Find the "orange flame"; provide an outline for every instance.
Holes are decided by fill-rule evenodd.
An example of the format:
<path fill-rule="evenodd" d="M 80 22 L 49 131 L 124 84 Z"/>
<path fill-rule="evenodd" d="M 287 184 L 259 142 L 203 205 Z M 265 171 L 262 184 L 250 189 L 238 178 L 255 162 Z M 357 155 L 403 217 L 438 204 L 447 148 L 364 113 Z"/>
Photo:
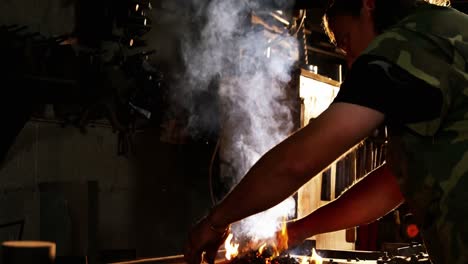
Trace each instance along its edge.
<path fill-rule="evenodd" d="M 233 239 L 233 235 L 234 234 L 230 233 L 227 238 L 225 242 L 225 249 L 226 251 L 225 256 L 227 260 L 230 260 L 238 255 L 238 252 L 239 244 L 233 243 L 231 243 L 232 237 Z"/>
<path fill-rule="evenodd" d="M 323 261 L 322 257 L 318 255 L 314 247 L 312 251 L 312 256 L 310 258 L 310 263 L 313 264 L 322 264 L 323 262 Z"/>
<path fill-rule="evenodd" d="M 306 257 L 308 256 L 301 257 L 300 262 L 300 264 L 322 264 L 323 262 L 323 258 L 317 254 L 315 248 L 313 248 L 311 257 Z"/>
<path fill-rule="evenodd" d="M 282 223 L 282 227 L 281 234 L 285 237 L 287 238 L 287 230 L 286 219 L 284 218 Z"/>
<path fill-rule="evenodd" d="M 286 220 L 284 217 L 282 224 L 281 231 L 277 236 L 277 245 L 276 249 L 279 251 L 283 251 L 287 249 L 288 249 L 288 238 L 287 229 Z"/>
<path fill-rule="evenodd" d="M 304 255 L 301 259 L 300 264 L 309 264 L 309 257 L 305 256 Z"/>
<path fill-rule="evenodd" d="M 260 246 L 258 250 L 258 254 L 261 255 L 263 252 L 267 244 L 266 242 Z"/>

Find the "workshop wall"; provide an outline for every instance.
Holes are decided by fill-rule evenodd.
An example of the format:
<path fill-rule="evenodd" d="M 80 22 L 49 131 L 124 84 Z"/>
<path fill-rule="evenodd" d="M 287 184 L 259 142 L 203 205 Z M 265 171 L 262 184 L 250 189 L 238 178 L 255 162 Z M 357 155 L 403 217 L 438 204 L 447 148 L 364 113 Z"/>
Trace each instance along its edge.
<path fill-rule="evenodd" d="M 213 148 L 210 144 L 198 144 L 176 145 L 161 142 L 154 131 L 148 131 L 137 134 L 134 139 L 134 154 L 125 157 L 117 155 L 117 136 L 112 131 L 110 127 L 99 125 L 89 127 L 85 135 L 73 127 L 62 128 L 58 123 L 31 120 L 21 132 L 0 171 L 0 224 L 25 219 L 23 239 L 40 239 L 57 241 L 57 255 L 84 255 L 102 252 L 104 250 L 126 250 L 136 252 L 137 256 L 157 256 L 180 254 L 190 225 L 210 208 L 207 170 Z M 0 233 L 2 239 L 15 239 L 16 231 L 11 234 Z"/>

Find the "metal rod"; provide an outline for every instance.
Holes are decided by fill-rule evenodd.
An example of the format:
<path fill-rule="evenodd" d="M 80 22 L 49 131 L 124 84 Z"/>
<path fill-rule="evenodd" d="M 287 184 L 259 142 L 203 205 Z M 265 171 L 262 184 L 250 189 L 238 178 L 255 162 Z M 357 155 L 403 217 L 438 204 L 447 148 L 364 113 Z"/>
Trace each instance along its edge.
<path fill-rule="evenodd" d="M 339 83 L 342 83 L 342 66 L 340 63 L 338 69 L 339 73 L 338 71 L 339 75 L 339 78 L 338 79 Z"/>
<path fill-rule="evenodd" d="M 76 80 L 63 79 L 57 78 L 51 78 L 42 76 L 24 75 L 23 76 L 24 78 L 29 80 L 45 82 L 52 83 L 50 84 L 67 85 L 78 86 L 78 84 Z"/>
<path fill-rule="evenodd" d="M 114 262 L 108 264 L 126 264 L 147 263 L 185 263 L 184 256 L 185 255 L 178 255 L 174 256 L 170 256 L 154 258 L 148 258 L 133 260 L 118 262 Z M 214 260 L 216 264 L 226 264 L 229 262 L 224 259 L 223 259 Z"/>
<path fill-rule="evenodd" d="M 180 264 L 185 263 L 184 256 L 185 255 L 177 255 L 173 256 L 169 256 L 150 258 L 146 258 L 137 260 L 133 260 L 120 262 L 114 262 L 108 264 L 127 264 L 148 263 L 182 263 Z M 215 264 L 226 264 L 230 261 L 228 261 L 223 258 L 221 259 L 220 253 L 225 251 L 223 251 L 219 250 L 218 255 L 219 259 L 215 260 Z"/>
<path fill-rule="evenodd" d="M 341 59 L 345 59 L 344 55 L 340 55 L 340 54 L 328 51 L 327 51 L 313 47 L 309 45 L 306 46 L 308 50 L 319 53 L 333 57 Z"/>
<path fill-rule="evenodd" d="M 184 256 L 182 255 L 177 255 L 175 256 L 171 256 L 152 258 L 148 258 L 137 260 L 128 261 L 118 262 L 108 263 L 111 264 L 124 264 L 143 263 L 154 262 L 171 263 L 178 262 L 176 261 L 183 262 L 184 260 Z"/>

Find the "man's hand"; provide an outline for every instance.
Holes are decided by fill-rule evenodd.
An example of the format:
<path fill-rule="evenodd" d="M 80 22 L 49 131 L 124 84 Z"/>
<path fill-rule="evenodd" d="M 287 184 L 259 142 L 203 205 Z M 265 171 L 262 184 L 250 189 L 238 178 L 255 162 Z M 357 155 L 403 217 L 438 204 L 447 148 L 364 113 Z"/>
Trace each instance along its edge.
<path fill-rule="evenodd" d="M 185 249 L 184 260 L 189 264 L 200 264 L 204 260 L 210 264 L 214 264 L 215 259 L 220 245 L 224 243 L 229 233 L 229 226 L 222 228 L 212 226 L 210 222 L 208 217 L 203 219 L 193 227 L 189 235 L 188 241 L 186 244 Z"/>

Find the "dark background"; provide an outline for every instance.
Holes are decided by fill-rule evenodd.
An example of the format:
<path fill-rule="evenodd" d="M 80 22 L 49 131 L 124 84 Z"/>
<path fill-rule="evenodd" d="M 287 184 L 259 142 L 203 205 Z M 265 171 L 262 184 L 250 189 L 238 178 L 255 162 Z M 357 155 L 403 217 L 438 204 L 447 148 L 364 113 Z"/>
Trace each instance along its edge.
<path fill-rule="evenodd" d="M 0 141 L 0 224 L 19 221 L 25 224 L 21 239 L 34 240 L 54 240 L 58 242 L 57 255 L 91 255 L 101 260 L 181 254 L 186 235 L 190 226 L 212 207 L 210 191 L 219 199 L 228 189 L 217 176 L 216 144 L 219 132 L 216 128 L 191 134 L 186 128 L 188 115 L 183 110 L 173 106 L 169 94 L 184 67 L 180 55 L 180 40 L 177 30 L 191 24 L 193 7 L 181 0 L 153 1 L 153 9 L 144 14 L 152 21 L 144 28 L 140 17 L 127 17 L 134 4 L 145 6 L 148 2 L 125 0 L 109 1 L 75 0 L 0 0 L 0 64 L 1 90 L 0 119 L 3 123 Z M 344 63 L 343 57 L 328 42 L 319 24 L 325 1 L 298 0 L 293 7 L 296 13 L 307 9 L 305 27 L 297 36 L 302 42 L 299 67 L 318 66 L 318 74 L 338 80 L 337 66 Z M 0 240 L 14 239 L 19 235 L 18 224 L 0 229 Z M 146 119 L 127 106 L 129 101 L 151 112 L 151 119 Z M 209 93 L 193 97 L 215 109 Z M 468 1 L 452 1 L 453 5 L 463 11 L 467 11 Z M 142 60 L 155 67 L 149 71 L 142 68 Z M 107 52 L 125 49 L 119 56 Z M 63 45 L 64 41 L 74 43 L 75 47 Z M 132 38 L 134 47 L 127 47 Z"/>

